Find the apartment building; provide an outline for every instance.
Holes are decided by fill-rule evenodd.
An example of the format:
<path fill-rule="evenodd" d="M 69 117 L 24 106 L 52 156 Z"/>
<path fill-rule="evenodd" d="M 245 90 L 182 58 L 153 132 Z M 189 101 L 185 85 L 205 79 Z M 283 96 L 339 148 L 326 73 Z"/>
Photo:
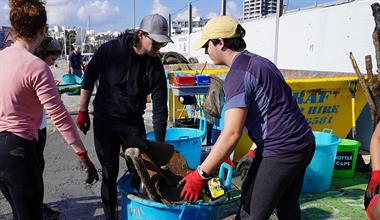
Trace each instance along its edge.
<path fill-rule="evenodd" d="M 243 20 L 248 20 L 254 18 L 261 17 L 269 14 L 276 13 L 277 0 L 244 0 L 243 5 Z"/>

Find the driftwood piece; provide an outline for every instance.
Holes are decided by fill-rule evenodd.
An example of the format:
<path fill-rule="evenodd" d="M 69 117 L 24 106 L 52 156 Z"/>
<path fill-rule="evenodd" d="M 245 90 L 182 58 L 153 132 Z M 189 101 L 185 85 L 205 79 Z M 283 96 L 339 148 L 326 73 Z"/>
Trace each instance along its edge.
<path fill-rule="evenodd" d="M 180 197 L 181 188 L 177 187 L 179 181 L 186 175 L 192 171 L 188 166 L 185 158 L 169 144 L 157 142 L 151 142 L 146 140 L 144 144 L 144 148 L 136 149 L 138 148 L 129 148 L 125 146 L 127 149 L 123 157 L 127 160 L 133 161 L 132 164 L 133 168 L 130 170 L 134 170 L 146 187 L 146 191 L 149 199 L 156 201 L 160 201 L 165 204 L 183 203 Z M 136 157 L 137 153 L 141 156 Z M 141 162 L 137 161 L 140 157 Z M 140 163 L 144 165 L 143 167 Z"/>
<path fill-rule="evenodd" d="M 361 73 L 353 54 L 350 51 L 350 59 L 353 67 L 358 77 L 358 80 L 361 86 L 367 100 L 367 102 L 370 108 L 371 113 L 371 117 L 373 124 L 373 126 L 376 126 L 378 120 L 377 119 L 377 108 L 374 100 L 365 82 L 364 78 Z"/>
<path fill-rule="evenodd" d="M 180 197 L 181 188 L 177 187 L 179 181 L 186 175 L 192 171 L 188 166 L 186 160 L 180 153 L 175 150 L 173 146 L 168 144 L 156 142 L 149 142 L 148 140 L 147 145 L 148 147 L 143 151 L 142 155 L 152 182 L 155 186 L 157 194 L 160 196 L 161 200 L 164 204 L 181 203 L 183 202 Z"/>
<path fill-rule="evenodd" d="M 380 4 L 376 2 L 371 5 L 372 11 L 373 17 L 374 15 L 375 27 L 372 36 L 373 42 L 375 49 L 377 69 L 378 74 L 380 70 Z"/>
<path fill-rule="evenodd" d="M 137 148 L 127 148 L 125 152 L 125 156 L 131 158 L 131 159 L 139 177 L 144 185 L 148 196 L 150 200 L 156 201 L 160 201 L 159 200 L 157 193 L 153 184 L 150 178 L 144 163 L 141 157 L 140 150 Z"/>
<path fill-rule="evenodd" d="M 380 39 L 379 32 L 375 31 L 374 31 L 372 35 L 373 43 L 375 48 L 376 60 L 377 69 L 377 73 L 379 73 L 380 69 Z"/>
<path fill-rule="evenodd" d="M 372 90 L 373 92 L 373 85 L 375 80 L 374 79 L 372 69 L 373 68 L 372 65 L 372 60 L 371 55 L 367 55 L 366 57 L 365 55 L 365 62 L 366 68 L 368 79 L 368 84 L 371 92 Z"/>
<path fill-rule="evenodd" d="M 380 99 L 380 78 L 378 74 L 377 77 L 377 81 L 373 75 L 372 68 L 372 60 L 370 55 L 367 55 L 365 58 L 365 63 L 367 72 L 368 80 L 368 85 L 371 93 L 376 105 L 377 108 L 378 104 L 378 100 Z"/>

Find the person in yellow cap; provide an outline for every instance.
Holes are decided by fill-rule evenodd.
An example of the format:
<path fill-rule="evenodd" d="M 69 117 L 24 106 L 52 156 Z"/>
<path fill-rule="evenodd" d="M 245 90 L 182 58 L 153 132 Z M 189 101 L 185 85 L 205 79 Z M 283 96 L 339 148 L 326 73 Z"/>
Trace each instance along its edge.
<path fill-rule="evenodd" d="M 214 63 L 228 65 L 230 69 L 226 76 L 223 87 L 225 95 L 225 114 L 224 128 L 209 155 L 197 169 L 183 178 L 180 183 L 184 185 L 181 195 L 186 201 L 193 202 L 197 201 L 204 185 L 210 174 L 214 173 L 222 162 L 229 156 L 241 136 L 244 126 L 247 130 L 249 136 L 257 146 L 256 155 L 250 167 L 246 178 L 243 183 L 241 205 L 237 219 L 268 219 L 275 208 L 279 219 L 300 219 L 300 209 L 298 201 L 306 168 L 314 155 L 315 147 L 315 138 L 310 127 L 301 112 L 292 94 L 291 88 L 287 85 L 280 71 L 272 62 L 260 56 L 245 50 L 246 44 L 244 40 L 245 30 L 235 19 L 227 16 L 220 16 L 212 19 L 207 23 L 200 39 L 194 49 L 204 48 L 206 53 Z"/>

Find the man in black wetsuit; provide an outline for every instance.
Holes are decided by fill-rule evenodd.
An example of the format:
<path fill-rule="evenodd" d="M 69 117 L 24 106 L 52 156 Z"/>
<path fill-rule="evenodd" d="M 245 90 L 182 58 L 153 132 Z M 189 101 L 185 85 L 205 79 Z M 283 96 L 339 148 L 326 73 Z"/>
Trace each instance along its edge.
<path fill-rule="evenodd" d="M 81 91 L 79 115 L 77 119 L 77 125 L 84 134 L 90 129 L 90 122 L 88 107 L 95 81 L 99 79 L 99 86 L 93 103 L 94 107 L 94 140 L 96 152 L 102 167 L 102 178 L 101 195 L 106 219 L 117 219 L 117 196 L 116 183 L 118 175 L 120 146 L 127 142 L 133 144 L 138 140 L 144 139 L 146 134 L 143 116 L 146 107 L 147 97 L 150 93 L 153 105 L 153 125 L 156 141 L 164 142 L 165 138 L 168 114 L 167 103 L 167 83 L 163 66 L 159 57 L 155 54 L 168 43 L 173 41 L 168 37 L 168 27 L 167 20 L 159 14 L 152 14 L 143 18 L 139 29 L 134 33 L 124 33 L 119 37 L 102 45 L 93 56 L 85 72 Z"/>

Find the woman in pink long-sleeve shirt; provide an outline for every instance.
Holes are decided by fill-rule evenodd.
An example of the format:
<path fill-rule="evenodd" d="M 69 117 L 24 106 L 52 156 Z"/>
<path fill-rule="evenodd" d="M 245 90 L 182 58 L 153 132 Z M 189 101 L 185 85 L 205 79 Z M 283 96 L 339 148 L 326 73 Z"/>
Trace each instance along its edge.
<path fill-rule="evenodd" d="M 98 179 L 96 169 L 87 155 L 87 152 L 79 136 L 78 131 L 59 96 L 56 87 L 51 71 L 45 62 L 33 55 L 33 51 L 37 48 L 42 41 L 47 31 L 46 22 L 47 18 L 44 3 L 39 0 L 10 0 L 10 19 L 16 41 L 12 46 L 0 52 L 0 189 L 12 207 L 14 219 L 42 219 L 42 202 L 43 188 L 42 173 L 38 148 L 38 129 L 41 123 L 42 110 L 45 108 L 66 141 L 73 149 L 87 169 L 87 182 L 91 183 Z"/>

